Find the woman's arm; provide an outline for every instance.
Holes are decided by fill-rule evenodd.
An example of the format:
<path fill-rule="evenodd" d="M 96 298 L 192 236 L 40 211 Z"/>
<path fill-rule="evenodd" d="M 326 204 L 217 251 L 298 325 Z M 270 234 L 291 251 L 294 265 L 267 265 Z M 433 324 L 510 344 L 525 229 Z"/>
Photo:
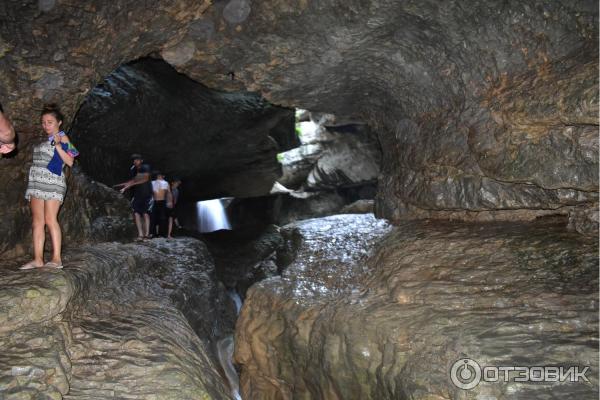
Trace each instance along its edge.
<path fill-rule="evenodd" d="M 70 167 L 72 167 L 74 161 L 74 157 L 69 154 L 69 153 L 62 149 L 61 142 L 64 143 L 69 143 L 69 139 L 67 135 L 61 136 L 63 137 L 58 137 L 58 135 L 54 135 L 54 139 L 56 144 L 55 147 L 59 155 L 65 164 L 66 164 Z"/>

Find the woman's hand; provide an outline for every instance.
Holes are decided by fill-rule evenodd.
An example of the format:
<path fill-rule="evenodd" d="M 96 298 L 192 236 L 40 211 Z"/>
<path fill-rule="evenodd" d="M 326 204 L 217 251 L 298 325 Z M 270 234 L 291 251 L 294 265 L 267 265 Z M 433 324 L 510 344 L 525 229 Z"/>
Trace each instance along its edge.
<path fill-rule="evenodd" d="M 6 144 L 1 142 L 0 143 L 0 154 L 7 154 L 12 152 L 15 148 L 15 143 Z"/>
<path fill-rule="evenodd" d="M 61 141 L 61 137 L 59 133 L 58 132 L 53 135 L 53 140 L 55 144 L 55 146 L 60 146 Z"/>

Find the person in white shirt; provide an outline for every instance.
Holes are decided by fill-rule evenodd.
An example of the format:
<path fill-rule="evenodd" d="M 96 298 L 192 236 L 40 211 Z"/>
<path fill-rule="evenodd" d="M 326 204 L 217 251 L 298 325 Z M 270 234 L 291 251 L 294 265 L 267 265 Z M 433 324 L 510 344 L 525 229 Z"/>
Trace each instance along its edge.
<path fill-rule="evenodd" d="M 168 223 L 166 203 L 167 196 L 170 191 L 170 187 L 168 183 L 164 178 L 164 174 L 160 172 L 155 172 L 156 179 L 152 181 L 153 195 L 154 203 L 152 213 L 152 229 L 151 231 L 153 235 L 162 236 L 166 236 L 167 230 L 167 221 Z"/>

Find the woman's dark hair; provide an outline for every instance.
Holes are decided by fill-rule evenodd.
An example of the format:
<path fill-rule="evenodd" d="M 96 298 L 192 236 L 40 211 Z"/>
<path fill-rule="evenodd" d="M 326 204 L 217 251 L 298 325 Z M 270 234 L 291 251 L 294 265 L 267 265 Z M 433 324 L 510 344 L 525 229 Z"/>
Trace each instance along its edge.
<path fill-rule="evenodd" d="M 59 122 L 63 122 L 64 118 L 64 117 L 59 108 L 56 104 L 45 104 L 40 115 L 41 117 L 47 114 L 50 114 L 54 116 Z"/>

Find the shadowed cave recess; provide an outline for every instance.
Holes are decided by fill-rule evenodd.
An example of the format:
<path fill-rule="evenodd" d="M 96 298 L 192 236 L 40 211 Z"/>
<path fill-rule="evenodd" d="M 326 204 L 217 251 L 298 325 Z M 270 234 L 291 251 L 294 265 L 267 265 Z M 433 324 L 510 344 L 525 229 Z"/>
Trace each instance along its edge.
<path fill-rule="evenodd" d="M 0 399 L 61 399 L 529 399 L 598 398 L 598 2 L 589 1 L 333 1 L 170 0 L 112 1 L 41 0 L 0 3 L 0 100 L 18 135 L 18 150 L 0 159 L 0 248 L 3 271 L 0 277 Z M 44 103 L 59 103 L 66 117 L 65 129 L 82 154 L 67 172 L 68 191 L 59 218 L 63 232 L 64 270 L 18 271 L 31 254 L 31 215 L 24 195 L 33 146 L 43 138 L 38 115 Z M 132 153 L 141 153 L 152 168 L 181 179 L 180 227 L 174 237 L 137 241 L 128 199 L 111 186 L 128 179 Z M 515 375 L 472 378 L 485 367 L 588 368 L 581 379 L 541 379 L 515 380 Z M 201 204 L 219 198 L 230 229 L 203 232 Z"/>

